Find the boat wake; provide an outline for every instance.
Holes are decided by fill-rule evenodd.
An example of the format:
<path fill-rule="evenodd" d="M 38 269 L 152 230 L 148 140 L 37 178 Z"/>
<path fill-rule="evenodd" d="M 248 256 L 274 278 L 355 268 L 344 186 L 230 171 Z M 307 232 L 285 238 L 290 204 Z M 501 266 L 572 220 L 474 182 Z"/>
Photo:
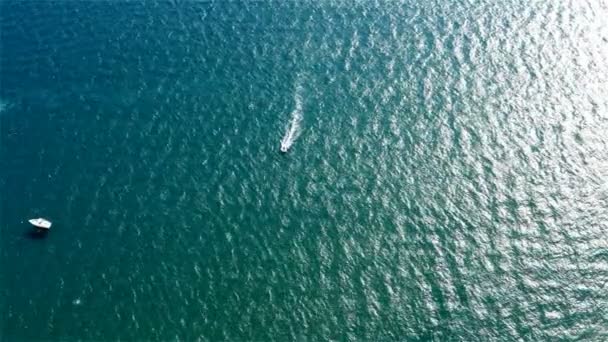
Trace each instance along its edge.
<path fill-rule="evenodd" d="M 284 153 L 288 151 L 298 137 L 300 133 L 300 124 L 302 120 L 302 100 L 301 93 L 302 89 L 299 84 L 296 88 L 294 98 L 295 103 L 295 107 L 291 114 L 291 120 L 281 141 L 280 151 Z"/>

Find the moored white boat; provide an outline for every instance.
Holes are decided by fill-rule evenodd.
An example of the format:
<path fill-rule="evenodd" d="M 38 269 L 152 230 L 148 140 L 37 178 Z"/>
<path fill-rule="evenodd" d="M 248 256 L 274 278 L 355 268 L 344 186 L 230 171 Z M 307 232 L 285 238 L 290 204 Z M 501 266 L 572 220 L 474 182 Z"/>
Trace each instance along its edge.
<path fill-rule="evenodd" d="M 32 225 L 42 229 L 50 229 L 50 228 L 52 224 L 51 222 L 43 218 L 38 218 L 34 219 L 31 219 L 27 221 L 32 224 Z"/>

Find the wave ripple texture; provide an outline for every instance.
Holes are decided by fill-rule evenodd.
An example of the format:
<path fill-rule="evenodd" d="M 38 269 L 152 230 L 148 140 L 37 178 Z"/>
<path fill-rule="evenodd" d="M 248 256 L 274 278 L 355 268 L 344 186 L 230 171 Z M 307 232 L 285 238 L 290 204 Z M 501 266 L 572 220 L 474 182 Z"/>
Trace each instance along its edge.
<path fill-rule="evenodd" d="M 9 341 L 48 340 L 156 340 L 251 341 L 324 340 L 380 341 L 409 340 L 458 341 L 503 341 L 608 340 L 608 11 L 607 1 L 433 1 L 396 0 L 392 1 L 24 1 L 0 1 L 0 79 L 1 207 L 0 338 Z M 31 234 L 26 219 L 47 216 L 54 226 L 44 239 Z M 283 136 L 291 147 L 287 155 L 278 153 Z"/>

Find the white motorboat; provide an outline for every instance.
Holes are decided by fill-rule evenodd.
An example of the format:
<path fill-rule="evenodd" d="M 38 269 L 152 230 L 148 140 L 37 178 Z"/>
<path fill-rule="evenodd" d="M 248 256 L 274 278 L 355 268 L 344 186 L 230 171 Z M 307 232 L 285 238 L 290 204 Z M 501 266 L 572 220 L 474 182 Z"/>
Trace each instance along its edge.
<path fill-rule="evenodd" d="M 34 226 L 43 229 L 49 230 L 53 222 L 51 222 L 43 218 L 34 218 L 36 219 L 31 219 L 27 221 L 32 224 Z"/>

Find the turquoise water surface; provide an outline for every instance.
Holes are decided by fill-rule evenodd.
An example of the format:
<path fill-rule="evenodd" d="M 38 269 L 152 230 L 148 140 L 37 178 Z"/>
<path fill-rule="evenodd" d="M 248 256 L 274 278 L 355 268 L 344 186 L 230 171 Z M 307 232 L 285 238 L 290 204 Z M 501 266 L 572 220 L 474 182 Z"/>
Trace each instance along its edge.
<path fill-rule="evenodd" d="M 240 1 L 4 1 L 0 2 L 1 273 L 1 340 L 152 340 L 269 341 L 306 340 L 535 341 L 608 341 L 608 4 L 604 1 L 412 1 Z M 26 219 L 46 216 L 54 225 L 47 236 L 33 235 Z M 287 154 L 278 153 L 282 140 L 290 147 Z"/>

